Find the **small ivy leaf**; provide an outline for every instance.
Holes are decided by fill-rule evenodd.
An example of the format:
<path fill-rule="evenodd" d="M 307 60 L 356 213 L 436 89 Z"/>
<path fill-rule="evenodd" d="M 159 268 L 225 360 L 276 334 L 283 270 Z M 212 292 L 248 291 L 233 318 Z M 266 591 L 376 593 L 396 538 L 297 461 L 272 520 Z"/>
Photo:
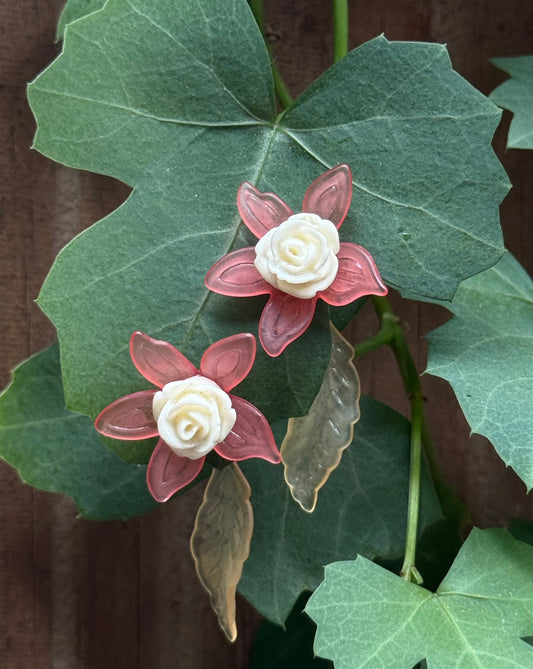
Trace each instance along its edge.
<path fill-rule="evenodd" d="M 533 55 L 528 55 L 511 58 L 498 58 L 491 60 L 496 66 L 511 75 L 511 79 L 507 80 L 491 93 L 490 99 L 499 106 L 512 112 L 514 116 L 510 126 L 507 142 L 507 148 L 533 149 Z"/>
<path fill-rule="evenodd" d="M 318 625 L 315 647 L 317 655 L 335 660 L 335 669 L 409 669 L 425 658 L 430 669 L 513 669 L 533 666 L 533 649 L 521 638 L 533 634 L 533 548 L 516 540 L 504 529 L 480 530 L 474 529 L 461 549 L 449 572 L 435 594 L 404 580 L 360 556 L 355 561 L 330 564 L 325 568 L 325 579 L 310 599 L 305 610 Z"/>
<path fill-rule="evenodd" d="M 58 346 L 54 345 L 29 359 L 15 369 L 12 381 L 0 396 L 0 456 L 18 470 L 24 481 L 38 488 L 72 496 L 82 516 L 94 519 L 126 518 L 146 512 L 156 506 L 146 487 L 146 466 L 126 463 L 105 447 L 89 418 L 68 411 L 65 407 L 61 378 Z"/>
<path fill-rule="evenodd" d="M 212 606 L 218 618 L 220 626 L 229 640 L 233 642 L 237 636 L 235 617 L 235 601 L 236 587 L 241 577 L 243 565 L 248 557 L 253 528 L 253 512 L 249 500 L 251 492 L 250 487 L 238 466 L 234 462 L 222 469 L 213 469 L 204 494 L 204 498 L 196 518 L 195 526 L 191 539 L 191 549 L 199 578 L 210 596 Z"/>
<path fill-rule="evenodd" d="M 516 472 L 530 490 L 533 486 L 533 282 L 515 259 L 508 252 L 496 266 L 462 283 L 451 304 L 444 305 L 454 313 L 452 320 L 428 334 L 429 348 L 427 372 L 449 381 L 473 432 L 486 436 L 491 441 L 502 460 Z"/>
<path fill-rule="evenodd" d="M 352 442 L 353 428 L 360 416 L 359 402 L 360 386 L 357 370 L 352 362 L 354 351 L 351 345 L 332 325 L 332 336 L 331 359 L 327 369 L 319 392 L 307 416 L 289 419 L 286 435 L 281 446 L 281 453 L 285 471 L 285 479 L 290 488 L 293 497 L 305 511 L 312 512 L 316 505 L 318 490 L 325 484 L 331 473 L 339 463 L 344 449 Z"/>

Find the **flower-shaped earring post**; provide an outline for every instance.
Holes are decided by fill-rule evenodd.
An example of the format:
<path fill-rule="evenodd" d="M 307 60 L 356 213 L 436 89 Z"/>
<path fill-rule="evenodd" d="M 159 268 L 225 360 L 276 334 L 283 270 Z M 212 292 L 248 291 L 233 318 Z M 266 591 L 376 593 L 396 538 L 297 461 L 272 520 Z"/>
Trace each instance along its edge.
<path fill-rule="evenodd" d="M 292 210 L 274 193 L 262 193 L 246 181 L 240 186 L 237 198 L 238 209 L 245 224 L 259 240 L 256 246 L 239 249 L 226 255 L 209 270 L 204 283 L 210 290 L 226 296 L 245 297 L 266 294 L 270 297 L 262 313 L 259 325 L 259 336 L 265 352 L 274 357 L 280 355 L 287 346 L 304 332 L 310 326 L 319 297 L 332 306 L 342 306 L 368 294 L 385 295 L 387 291 L 372 257 L 366 249 L 353 243 L 340 242 L 338 232 L 349 209 L 352 193 L 352 180 L 350 168 L 344 163 L 324 173 L 309 186 L 304 196 L 302 213 L 293 214 Z"/>
<path fill-rule="evenodd" d="M 134 332 L 130 341 L 130 354 L 136 368 L 149 381 L 162 390 L 144 390 L 120 398 L 104 409 L 95 421 L 96 429 L 105 436 L 125 440 L 140 440 L 160 435 L 160 439 L 148 463 L 147 482 L 152 496 L 159 502 L 167 501 L 172 495 L 192 481 L 201 471 L 207 454 L 212 450 L 227 460 L 238 461 L 258 457 L 277 464 L 281 459 L 268 422 L 255 405 L 228 393 L 247 376 L 255 361 L 256 345 L 254 336 L 248 333 L 238 334 L 215 342 L 204 352 L 199 370 L 179 351 L 167 342 L 154 339 L 141 332 Z"/>

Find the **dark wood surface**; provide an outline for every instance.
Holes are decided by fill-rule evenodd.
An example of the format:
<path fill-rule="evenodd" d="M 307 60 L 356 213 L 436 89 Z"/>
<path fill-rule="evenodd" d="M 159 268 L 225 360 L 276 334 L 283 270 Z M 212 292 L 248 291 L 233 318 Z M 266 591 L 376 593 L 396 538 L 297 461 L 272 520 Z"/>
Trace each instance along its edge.
<path fill-rule="evenodd" d="M 233 646 L 226 643 L 212 616 L 207 599 L 196 580 L 187 544 L 202 491 L 198 489 L 138 520 L 97 524 L 78 519 L 73 503 L 66 498 L 38 491 L 22 484 L 16 472 L 0 462 L 0 665 L 1 669 L 161 669 L 238 669 L 247 667 L 250 641 L 259 619 L 245 601 L 239 599 L 239 638 Z M 64 168 L 29 150 L 35 126 L 26 102 L 25 85 L 59 52 L 53 36 L 63 0 L 3 0 L 0 4 L 0 292 L 1 333 L 0 384 L 7 384 L 11 367 L 52 341 L 53 330 L 33 302 L 56 253 L 70 238 L 117 206 L 128 194 L 124 186 L 109 179 Z M 522 0 L 379 0 L 371 1 L 351 0 L 351 48 L 383 32 L 390 39 L 447 42 L 454 67 L 484 93 L 488 93 L 505 77 L 488 62 L 491 57 L 533 53 L 533 3 Z M 533 518 L 533 502 L 516 476 L 507 470 L 483 438 L 469 438 L 467 425 L 446 383 L 426 376 L 424 382 L 431 424 L 446 476 L 471 507 L 474 521 L 481 526 L 500 524 L 515 514 Z M 328 66 L 332 54 L 330 3 L 323 0 L 266 0 L 266 29 L 291 92 L 296 95 Z M 533 151 L 504 151 L 506 116 L 494 144 L 515 187 L 502 206 L 502 222 L 507 246 L 533 273 Z M 359 362 L 365 392 L 407 411 L 392 356 L 371 354 Z M 448 318 L 442 310 L 391 297 L 402 320 L 421 371 L 425 365 L 426 346 L 422 336 Z M 377 327 L 372 312 L 367 308 L 350 334 L 360 340 Z"/>

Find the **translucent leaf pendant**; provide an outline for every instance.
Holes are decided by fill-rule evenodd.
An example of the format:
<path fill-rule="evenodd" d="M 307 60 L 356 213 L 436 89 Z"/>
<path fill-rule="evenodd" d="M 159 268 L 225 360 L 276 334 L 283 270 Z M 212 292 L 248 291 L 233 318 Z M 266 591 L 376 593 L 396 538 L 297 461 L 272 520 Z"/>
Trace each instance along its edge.
<path fill-rule="evenodd" d="M 287 432 L 281 447 L 281 454 L 285 469 L 285 478 L 293 497 L 305 511 L 312 512 L 316 504 L 318 491 L 326 482 L 330 474 L 339 464 L 343 450 L 351 443 L 353 435 L 353 427 L 360 417 L 359 403 L 360 393 L 360 385 L 357 371 L 352 361 L 354 350 L 346 339 L 331 324 L 332 338 L 332 350 L 330 362 L 326 370 L 321 387 L 307 415 L 289 419 Z"/>
<path fill-rule="evenodd" d="M 211 603 L 223 631 L 231 642 L 235 641 L 237 634 L 235 615 L 236 607 L 235 600 L 236 588 L 241 576 L 244 562 L 248 558 L 253 528 L 253 512 L 249 500 L 251 493 L 250 486 L 236 463 L 233 462 L 222 469 L 213 469 L 205 491 L 203 501 L 197 513 L 194 530 L 191 539 L 191 551 L 195 561 L 197 573 L 204 587 L 210 595 Z"/>

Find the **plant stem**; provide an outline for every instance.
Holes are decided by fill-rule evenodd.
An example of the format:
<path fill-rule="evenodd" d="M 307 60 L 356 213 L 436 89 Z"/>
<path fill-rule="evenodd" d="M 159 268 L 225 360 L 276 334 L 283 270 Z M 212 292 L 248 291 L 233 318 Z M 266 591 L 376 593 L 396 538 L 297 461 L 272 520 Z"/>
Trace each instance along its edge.
<path fill-rule="evenodd" d="M 402 378 L 406 392 L 410 400 L 412 412 L 414 402 L 418 396 L 424 400 L 419 377 L 415 365 L 399 322 L 388 301 L 385 297 L 373 296 L 372 299 L 375 310 L 381 321 L 382 329 L 378 334 L 363 342 L 355 350 L 365 352 L 377 347 L 371 345 L 381 334 L 386 329 L 390 340 L 382 342 L 390 345 L 397 362 Z M 461 528 L 469 523 L 468 511 L 464 505 L 458 498 L 454 490 L 443 480 L 435 450 L 423 411 L 423 403 L 422 401 L 421 414 L 421 436 L 424 455 L 444 514 Z"/>
<path fill-rule="evenodd" d="M 348 26 L 348 0 L 333 0 L 333 18 L 334 40 L 334 62 L 337 62 L 343 58 L 344 58 L 348 51 L 348 35 L 349 31 Z"/>
<path fill-rule="evenodd" d="M 442 478 L 437 458 L 424 415 L 424 399 L 418 373 L 399 322 L 386 297 L 372 296 L 372 302 L 381 322 L 381 331 L 356 347 L 356 355 L 361 355 L 384 344 L 390 345 L 397 362 L 411 406 L 411 452 L 408 515 L 405 558 L 401 573 L 406 580 L 421 583 L 421 578 L 415 566 L 415 551 L 416 547 L 420 496 L 420 483 L 422 448 L 444 514 L 460 528 L 468 522 L 468 515 L 464 506 L 451 487 L 446 484 Z"/>
<path fill-rule="evenodd" d="M 379 332 L 371 337 L 370 337 L 354 347 L 355 357 L 359 357 L 376 349 L 384 345 L 391 344 L 396 334 L 396 329 L 397 325 L 396 318 L 390 318 L 386 313 L 382 319 L 382 326 Z"/>
<path fill-rule="evenodd" d="M 274 53 L 272 48 L 265 37 L 264 28 L 264 21 L 263 4 L 262 0 L 249 0 L 249 4 L 258 26 L 263 36 L 270 58 L 272 75 L 273 77 L 275 93 L 282 108 L 285 109 L 292 104 L 292 99 L 276 65 Z"/>
<path fill-rule="evenodd" d="M 267 45 L 268 50 L 271 55 L 271 67 L 274 83 L 275 92 L 279 102 L 284 110 L 292 104 L 292 99 L 275 63 L 273 59 L 274 57 L 271 48 Z"/>
<path fill-rule="evenodd" d="M 421 584 L 423 580 L 415 565 L 420 499 L 421 468 L 422 454 L 423 398 L 421 392 L 415 392 L 411 399 L 411 434 L 410 467 L 407 524 L 407 528 L 404 560 L 400 574 L 405 580 Z"/>
<path fill-rule="evenodd" d="M 423 396 L 419 377 L 405 338 L 398 321 L 387 299 L 383 297 L 373 296 L 372 298 L 376 311 L 380 317 L 383 327 L 388 326 L 392 331 L 392 336 L 389 343 L 395 355 L 411 405 L 411 442 L 409 487 L 406 544 L 404 561 L 401 571 L 402 578 L 420 584 L 422 579 L 415 565 L 415 557 L 418 529 L 421 471 L 423 416 Z"/>

